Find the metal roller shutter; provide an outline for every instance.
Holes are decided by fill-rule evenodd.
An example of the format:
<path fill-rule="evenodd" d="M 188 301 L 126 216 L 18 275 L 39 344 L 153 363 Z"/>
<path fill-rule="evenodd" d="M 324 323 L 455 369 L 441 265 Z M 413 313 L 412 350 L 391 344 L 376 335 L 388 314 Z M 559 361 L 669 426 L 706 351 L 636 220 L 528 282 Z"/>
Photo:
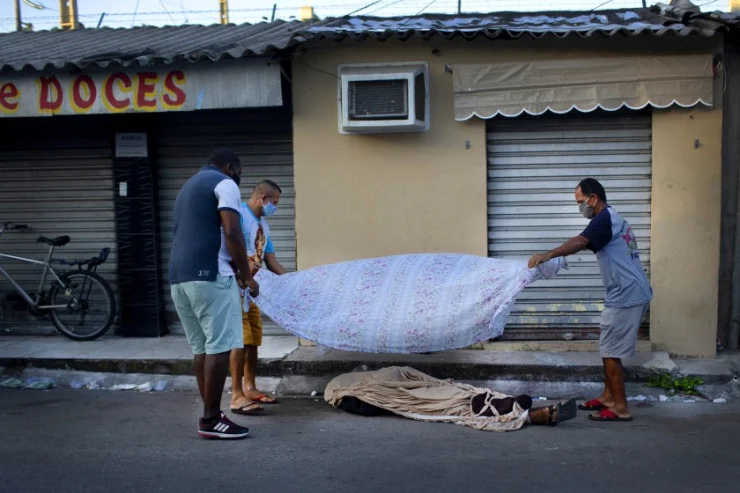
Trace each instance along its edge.
<path fill-rule="evenodd" d="M 66 246 L 56 249 L 55 257 L 64 258 L 90 258 L 106 246 L 112 249 L 109 260 L 97 271 L 109 281 L 117 295 L 117 266 L 110 127 L 108 117 L 82 116 L 25 119 L 0 119 L 0 223 L 9 222 L 29 225 L 29 232 L 15 231 L 3 234 L 0 238 L 0 252 L 44 260 L 49 247 L 35 241 L 40 234 L 49 237 L 69 235 L 72 241 Z M 23 332 L 53 331 L 50 321 L 38 321 L 25 311 L 18 310 L 5 297 L 13 290 L 9 284 L 0 279 L 0 327 Z M 2 260 L 4 268 L 25 288 L 33 293 L 37 290 L 42 270 L 37 266 Z"/>
<path fill-rule="evenodd" d="M 161 115 L 157 139 L 157 154 L 160 202 L 160 223 L 162 243 L 162 259 L 167 318 L 171 330 L 180 334 L 182 330 L 169 294 L 169 286 L 167 282 L 167 268 L 171 246 L 173 222 L 172 217 L 175 198 L 181 187 L 205 162 L 211 151 L 218 148 L 230 148 L 242 158 L 243 171 L 241 188 L 243 200 L 247 200 L 255 184 L 264 179 L 271 179 L 277 182 L 283 190 L 277 214 L 269 219 L 269 223 L 277 257 L 289 272 L 296 269 L 295 215 L 295 195 L 293 172 L 292 125 L 290 110 L 282 109 L 260 109 L 252 110 L 216 111 L 174 115 Z M 263 322 L 265 335 L 286 334 L 283 330 L 267 319 Z"/>
<path fill-rule="evenodd" d="M 582 231 L 588 222 L 579 213 L 573 197 L 575 187 L 583 177 L 598 178 L 606 189 L 608 201 L 629 221 L 637 237 L 642 260 L 649 273 L 651 222 L 651 120 L 649 113 L 596 113 L 588 115 L 533 117 L 490 120 L 488 130 L 488 223 L 489 257 L 525 259 L 535 252 L 547 251 Z M 598 337 L 599 314 L 603 307 L 604 290 L 595 256 L 588 251 L 569 257 L 570 269 L 554 279 L 544 280 L 523 291 L 511 314 L 503 339 L 589 339 Z"/>

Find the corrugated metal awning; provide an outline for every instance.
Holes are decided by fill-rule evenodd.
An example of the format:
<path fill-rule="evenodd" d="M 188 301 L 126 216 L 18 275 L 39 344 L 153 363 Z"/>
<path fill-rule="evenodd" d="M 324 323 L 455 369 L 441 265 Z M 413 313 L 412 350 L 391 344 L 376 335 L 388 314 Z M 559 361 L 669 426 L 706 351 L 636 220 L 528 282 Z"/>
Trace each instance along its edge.
<path fill-rule="evenodd" d="M 273 55 L 307 40 L 299 33 L 312 23 L 293 21 L 275 21 L 270 23 L 202 26 L 192 25 L 157 27 L 82 29 L 76 30 L 0 33 L 0 70 L 20 71 L 27 69 L 41 70 L 71 66 L 82 69 L 90 67 L 141 67 L 188 62 L 218 61 L 265 55 Z"/>
<path fill-rule="evenodd" d="M 610 111 L 622 108 L 639 109 L 648 106 L 662 108 L 673 106 L 692 107 L 700 103 L 710 107 L 713 102 L 713 61 L 711 55 L 691 55 L 687 56 L 665 56 L 528 61 L 487 64 L 453 64 L 455 119 L 463 122 L 475 116 L 486 119 L 499 115 L 513 117 L 523 114 L 539 115 L 549 111 L 560 115 L 571 111 L 590 112 L 599 108 Z"/>
<path fill-rule="evenodd" d="M 0 33 L 0 70 L 9 71 L 59 69 L 70 66 L 77 68 L 119 66 L 141 67 L 188 62 L 216 61 L 266 55 L 279 55 L 307 42 L 329 40 L 338 42 L 371 40 L 448 39 L 462 38 L 468 40 L 483 38 L 491 40 L 514 39 L 524 36 L 540 39 L 551 37 L 563 38 L 576 36 L 581 38 L 639 36 L 713 37 L 736 28 L 738 19 L 731 15 L 690 14 L 659 9 L 638 8 L 591 11 L 490 12 L 452 15 L 432 14 L 396 17 L 348 16 L 311 21 L 279 21 L 237 25 L 141 27 L 114 29 L 107 28 L 52 31 Z"/>

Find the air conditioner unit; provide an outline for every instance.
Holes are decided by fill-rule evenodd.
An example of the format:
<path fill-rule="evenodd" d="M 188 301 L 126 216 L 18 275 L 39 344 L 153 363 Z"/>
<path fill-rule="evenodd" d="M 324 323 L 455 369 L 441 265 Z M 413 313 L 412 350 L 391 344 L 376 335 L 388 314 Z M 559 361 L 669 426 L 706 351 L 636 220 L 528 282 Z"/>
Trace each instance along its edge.
<path fill-rule="evenodd" d="M 428 65 L 425 61 L 416 63 L 407 63 L 352 65 L 342 65 L 338 67 L 339 83 L 338 91 L 339 129 L 340 134 L 406 132 L 421 132 L 429 130 L 429 116 L 430 110 Z"/>

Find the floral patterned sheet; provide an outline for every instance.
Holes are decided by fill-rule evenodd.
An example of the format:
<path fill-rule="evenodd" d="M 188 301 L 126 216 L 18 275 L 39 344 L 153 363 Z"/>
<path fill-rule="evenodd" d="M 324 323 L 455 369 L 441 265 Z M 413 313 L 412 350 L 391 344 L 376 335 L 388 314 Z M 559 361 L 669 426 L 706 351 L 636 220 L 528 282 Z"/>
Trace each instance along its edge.
<path fill-rule="evenodd" d="M 431 352 L 465 347 L 500 336 L 516 298 L 524 288 L 539 279 L 554 276 L 567 265 L 562 258 L 552 260 L 534 269 L 529 269 L 525 261 L 496 259 L 457 254 L 414 254 L 353 261 L 327 265 L 278 276 L 262 268 L 255 277 L 260 285 L 260 295 L 254 300 L 262 312 L 289 332 L 318 344 L 341 350 L 380 353 L 410 353 Z"/>

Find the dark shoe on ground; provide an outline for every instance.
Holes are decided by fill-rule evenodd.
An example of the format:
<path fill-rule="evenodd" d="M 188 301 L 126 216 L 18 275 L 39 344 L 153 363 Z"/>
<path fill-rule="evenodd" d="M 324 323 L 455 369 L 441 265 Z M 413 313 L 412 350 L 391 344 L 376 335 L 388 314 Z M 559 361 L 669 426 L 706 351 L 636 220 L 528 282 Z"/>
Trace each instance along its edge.
<path fill-rule="evenodd" d="M 577 414 L 578 408 L 577 404 L 574 398 L 567 401 L 562 403 L 561 403 L 558 409 L 558 421 L 563 422 L 575 418 Z"/>
<path fill-rule="evenodd" d="M 242 439 L 248 437 L 249 429 L 236 424 L 229 420 L 222 411 L 218 420 L 208 420 L 200 419 L 198 434 L 201 438 L 210 439 Z"/>

